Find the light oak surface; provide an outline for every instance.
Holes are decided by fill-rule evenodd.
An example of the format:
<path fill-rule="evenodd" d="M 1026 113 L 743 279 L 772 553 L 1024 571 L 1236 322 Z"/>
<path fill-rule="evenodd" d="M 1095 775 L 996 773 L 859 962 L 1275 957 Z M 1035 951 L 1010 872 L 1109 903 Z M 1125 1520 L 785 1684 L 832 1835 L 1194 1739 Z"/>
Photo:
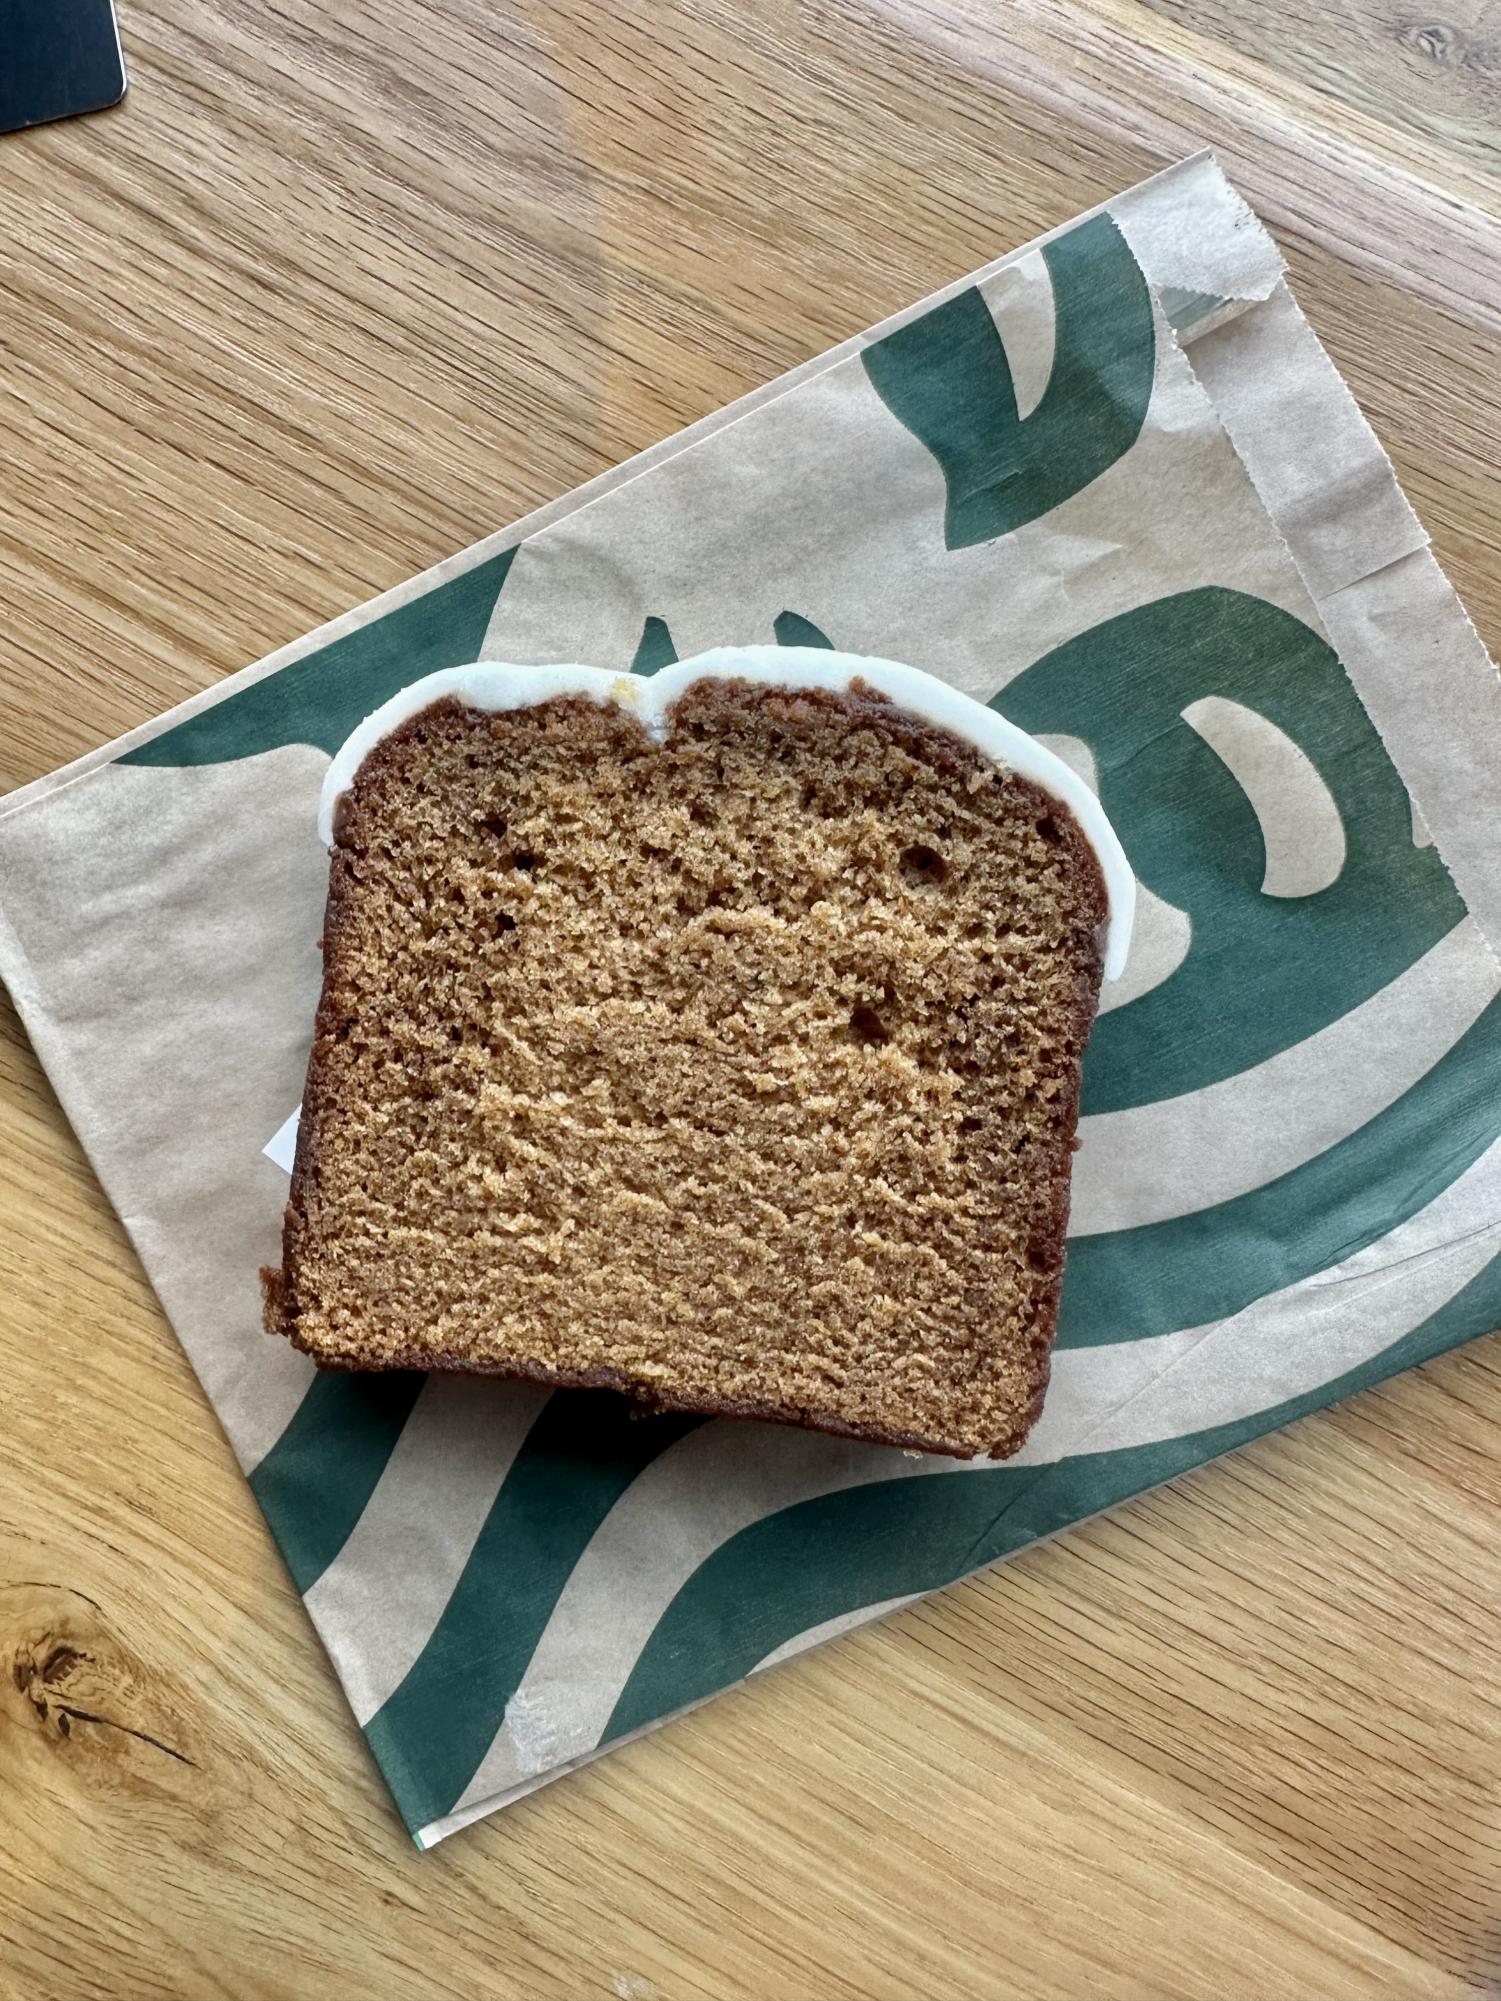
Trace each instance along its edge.
<path fill-rule="evenodd" d="M 408 1845 L 241 1477 L 10 1012 L 0 1052 L 0 1996 L 589 1996 L 1482 1996 L 1501 1985 L 1501 1342 L 1480 1342 L 714 1703 L 421 1858 Z M 1501 641 L 1501 186 L 1495 177 L 1501 9 L 1452 0 L 1442 26 L 1396 0 L 1087 0 L 745 0 L 121 0 L 134 89 L 120 112 L 0 141 L 0 788 L 31 779 L 952 277 L 1208 140 L 1282 239 L 1304 304 L 1373 419 L 1493 652 Z"/>

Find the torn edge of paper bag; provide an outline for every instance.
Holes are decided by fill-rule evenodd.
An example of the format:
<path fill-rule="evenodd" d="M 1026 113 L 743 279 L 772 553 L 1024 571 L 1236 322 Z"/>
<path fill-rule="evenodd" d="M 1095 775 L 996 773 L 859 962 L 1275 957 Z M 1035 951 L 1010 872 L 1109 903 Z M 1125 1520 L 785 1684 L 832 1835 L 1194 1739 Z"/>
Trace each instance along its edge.
<path fill-rule="evenodd" d="M 948 284 L 754 390 L 415 576 L 307 633 L 113 740 L 0 798 L 0 820 L 71 784 L 252 685 L 405 606 L 593 504 L 681 453 L 690 451 L 966 289 L 983 283 L 1095 215 L 1107 213 L 1118 223 L 1178 334 L 1197 337 L 1270 294 L 1284 267 L 1271 239 L 1206 151 L 1164 169 L 1127 193 L 1097 205 Z"/>

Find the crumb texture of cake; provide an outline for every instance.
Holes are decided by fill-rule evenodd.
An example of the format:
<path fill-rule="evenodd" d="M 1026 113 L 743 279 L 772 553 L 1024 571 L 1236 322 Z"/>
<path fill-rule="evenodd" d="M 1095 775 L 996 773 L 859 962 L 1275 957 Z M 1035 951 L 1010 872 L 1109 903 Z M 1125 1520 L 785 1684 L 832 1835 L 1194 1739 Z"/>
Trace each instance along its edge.
<path fill-rule="evenodd" d="M 626 706 L 566 696 L 492 714 L 447 699 L 404 722 L 368 754 L 338 808 L 324 946 L 326 963 L 279 1272 L 267 1274 L 267 1322 L 327 1367 L 469 1370 L 622 1390 L 648 1404 L 784 1421 L 959 1457 L 1016 1450 L 1040 1408 L 1057 1314 L 1083 1051 L 1097 1002 L 1106 896 L 1098 859 L 1066 805 L 856 681 L 843 694 L 706 678 L 684 690 L 657 741 Z"/>

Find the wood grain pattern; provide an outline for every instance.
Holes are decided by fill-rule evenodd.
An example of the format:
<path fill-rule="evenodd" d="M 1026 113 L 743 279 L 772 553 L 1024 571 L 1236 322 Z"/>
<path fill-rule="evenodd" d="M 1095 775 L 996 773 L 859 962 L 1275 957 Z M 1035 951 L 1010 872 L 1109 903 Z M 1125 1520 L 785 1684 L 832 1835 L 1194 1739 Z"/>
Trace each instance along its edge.
<path fill-rule="evenodd" d="M 1493 0 L 1450 0 L 1438 10 L 1407 0 L 1346 0 L 1334 7 L 1321 0 L 1142 0 L 1153 14 L 1214 39 L 1227 49 L 1307 85 L 1339 104 L 1355 105 L 1481 169 L 1495 172 L 1501 113 L 1501 7 Z"/>
<path fill-rule="evenodd" d="M 0 1501 L 0 1996 L 1154 1996 L 1481 1996 L 1501 1983 L 1501 1551 L 1501 1341 L 1481 1342 L 726 1698 L 420 1859 L 407 1845 L 243 1483 L 10 1013 L 0 1040 L 0 1331 L 6 1382 Z M 121 111 L 1 143 L 0 787 L 28 780 L 930 288 L 1203 142 L 1213 143 L 1288 247 L 1302 299 L 1371 414 L 1493 651 L 1501 644 L 1500 201 L 1485 62 L 1434 74 L 1423 97 L 1379 31 L 1388 0 L 1361 0 L 1329 22 L 1310 2 L 875 0 L 667 0 L 620 11 L 577 0 L 136 0 L 125 18 L 134 89 Z M 1454 4 L 1467 49 L 1494 45 L 1493 10 Z"/>

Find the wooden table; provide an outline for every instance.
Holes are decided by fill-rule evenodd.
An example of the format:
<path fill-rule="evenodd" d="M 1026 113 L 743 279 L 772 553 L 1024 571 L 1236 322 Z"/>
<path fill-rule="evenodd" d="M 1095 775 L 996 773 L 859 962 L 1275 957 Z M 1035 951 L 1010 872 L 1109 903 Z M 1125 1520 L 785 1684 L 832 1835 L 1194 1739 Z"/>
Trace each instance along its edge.
<path fill-rule="evenodd" d="M 716 1703 L 420 1859 L 407 1844 L 244 1484 L 11 1014 L 0 1047 L 0 1994 L 7 1996 L 1419 1996 L 1493 1993 L 1501 1976 L 1501 1344 L 1483 1341 Z M 1492 0 L 1449 0 L 1441 28 L 1401 0 L 1020 0 L 653 0 L 121 0 L 134 90 L 120 112 L 1 142 L 0 788 L 38 775 L 918 295 L 1209 140 L 1283 240 L 1304 304 L 1365 404 L 1494 652 L 1501 643 L 1501 238 L 1496 175 L 1501 17 Z"/>

